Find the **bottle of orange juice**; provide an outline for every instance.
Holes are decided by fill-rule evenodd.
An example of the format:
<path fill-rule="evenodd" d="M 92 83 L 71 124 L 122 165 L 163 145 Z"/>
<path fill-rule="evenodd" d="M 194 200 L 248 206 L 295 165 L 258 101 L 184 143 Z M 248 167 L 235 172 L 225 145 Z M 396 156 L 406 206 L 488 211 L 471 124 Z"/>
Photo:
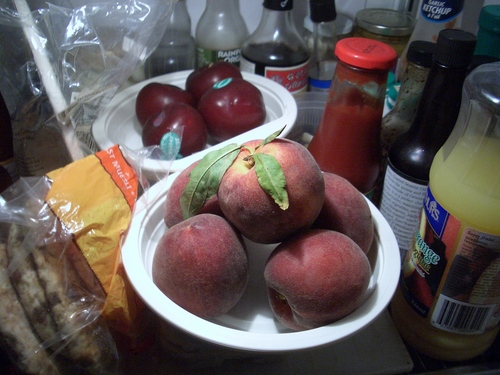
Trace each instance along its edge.
<path fill-rule="evenodd" d="M 493 342 L 500 328 L 500 171 L 498 164 L 500 158 L 500 62 L 479 66 L 465 80 L 460 113 L 455 127 L 448 139 L 436 155 L 431 166 L 429 184 L 421 213 L 420 222 L 405 260 L 398 288 L 391 304 L 393 319 L 403 339 L 420 352 L 435 358 L 448 361 L 457 361 L 470 359 L 484 352 Z"/>

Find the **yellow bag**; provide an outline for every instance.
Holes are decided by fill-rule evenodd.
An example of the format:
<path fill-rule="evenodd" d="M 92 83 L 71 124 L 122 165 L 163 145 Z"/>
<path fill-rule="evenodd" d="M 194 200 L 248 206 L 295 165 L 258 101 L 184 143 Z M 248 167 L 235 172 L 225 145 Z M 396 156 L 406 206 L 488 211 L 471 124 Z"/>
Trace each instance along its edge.
<path fill-rule="evenodd" d="M 98 152 L 47 174 L 51 182 L 51 187 L 46 197 L 46 201 L 59 219 L 72 234 L 75 242 L 102 286 L 107 295 L 102 314 L 113 330 L 130 338 L 138 337 L 143 328 L 143 323 L 139 320 L 144 307 L 142 302 L 136 295 L 126 275 L 121 261 L 120 246 L 123 237 L 129 226 L 138 194 L 138 180 L 134 170 L 125 159 L 119 147 L 115 146 L 106 150 Z"/>

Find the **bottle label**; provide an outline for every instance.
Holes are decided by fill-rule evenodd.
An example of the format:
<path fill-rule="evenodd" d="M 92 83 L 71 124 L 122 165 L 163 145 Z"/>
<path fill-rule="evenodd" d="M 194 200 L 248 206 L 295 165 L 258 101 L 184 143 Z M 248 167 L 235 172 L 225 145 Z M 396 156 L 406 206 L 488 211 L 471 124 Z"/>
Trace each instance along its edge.
<path fill-rule="evenodd" d="M 451 214 L 434 199 L 432 192 L 428 187 L 419 226 L 415 233 L 411 248 L 405 261 L 400 285 L 406 300 L 418 314 L 424 317 L 430 316 L 431 324 L 439 329 L 460 334 L 479 334 L 498 325 L 500 320 L 500 237 L 479 231 L 467 226 L 463 226 L 460 220 Z"/>
<path fill-rule="evenodd" d="M 387 220 L 395 235 L 400 249 L 402 261 L 412 241 L 415 229 L 418 224 L 419 217 L 426 191 L 427 185 L 420 182 L 411 181 L 408 176 L 402 176 L 395 171 L 395 169 L 389 161 L 384 180 L 382 196 L 380 206 L 380 211 Z"/>
<path fill-rule="evenodd" d="M 308 81 L 309 85 L 309 91 L 316 92 L 329 92 L 330 86 L 331 86 L 332 80 L 324 80 L 316 79 L 309 77 Z"/>
<path fill-rule="evenodd" d="M 263 76 L 272 80 L 284 86 L 290 93 L 295 94 L 306 91 L 308 83 L 308 72 L 309 60 L 301 64 L 287 67 L 281 67 L 271 66 L 260 63 L 255 63 L 248 60 L 242 55 L 240 63 L 240 70 L 255 74 L 260 74 L 259 72 L 263 71 Z"/>
<path fill-rule="evenodd" d="M 431 22 L 447 22 L 451 20 L 457 16 L 462 12 L 464 4 L 464 0 L 447 0 L 443 1 L 429 0 L 423 0 L 421 7 L 421 16 L 427 20 Z"/>
<path fill-rule="evenodd" d="M 241 53 L 241 49 L 239 48 L 227 50 L 215 50 L 197 47 L 197 67 L 205 66 L 213 62 L 222 61 L 230 63 L 239 67 L 240 63 Z"/>

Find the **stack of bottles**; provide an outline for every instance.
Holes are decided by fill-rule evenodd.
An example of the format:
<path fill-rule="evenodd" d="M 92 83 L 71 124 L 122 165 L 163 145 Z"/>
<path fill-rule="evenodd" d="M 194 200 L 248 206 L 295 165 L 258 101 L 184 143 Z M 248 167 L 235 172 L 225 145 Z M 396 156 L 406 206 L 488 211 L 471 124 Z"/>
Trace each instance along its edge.
<path fill-rule="evenodd" d="M 428 182 L 430 166 L 436 153 L 446 140 L 453 128 L 459 112 L 462 86 L 472 60 L 476 39 L 474 35 L 466 31 L 455 29 L 445 29 L 440 32 L 433 56 L 433 64 L 429 72 L 419 105 L 409 129 L 394 140 L 389 149 L 387 167 L 384 180 L 380 206 L 380 210 L 391 226 L 397 239 L 403 259 L 415 229 Z"/>
<path fill-rule="evenodd" d="M 464 83 L 460 112 L 453 131 L 432 160 L 429 175 L 429 182 L 424 198 L 420 217 L 405 259 L 398 288 L 391 304 L 392 317 L 403 339 L 420 352 L 437 359 L 449 361 L 461 361 L 470 359 L 483 353 L 492 345 L 499 331 L 500 287 L 500 169 L 497 164 L 500 159 L 500 63 L 480 65 L 470 73 Z"/>

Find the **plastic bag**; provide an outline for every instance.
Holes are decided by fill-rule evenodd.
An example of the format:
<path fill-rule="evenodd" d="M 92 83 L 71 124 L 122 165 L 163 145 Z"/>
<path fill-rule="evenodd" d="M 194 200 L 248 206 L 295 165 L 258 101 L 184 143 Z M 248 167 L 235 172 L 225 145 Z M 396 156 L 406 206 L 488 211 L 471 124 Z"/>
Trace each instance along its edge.
<path fill-rule="evenodd" d="M 50 182 L 45 178 L 21 179 L 3 194 L 12 200 L 2 205 L 0 232 L 0 293 L 2 301 L 0 308 L 0 337 L 12 359 L 23 373 L 34 374 L 68 374 L 72 373 L 113 374 L 117 371 L 118 358 L 116 346 L 109 330 L 100 318 L 100 312 L 105 301 L 105 294 L 88 270 L 88 266 L 71 239 L 71 235 L 55 217 L 49 206 L 37 197 L 49 190 Z"/>
<path fill-rule="evenodd" d="M 117 145 L 52 171 L 41 177 L 21 178 L 0 196 L 0 319 L 0 340 L 22 372 L 29 373 L 72 374 L 77 373 L 100 374 L 113 374 L 117 372 L 118 359 L 117 348 L 131 350 L 140 345 L 148 328 L 148 311 L 131 286 L 121 261 L 120 246 L 133 216 L 138 195 L 148 193 L 149 181 L 140 179 L 140 174 Z"/>
<path fill-rule="evenodd" d="M 0 90 L 5 99 L 13 120 L 13 133 L 16 170 L 19 176 L 40 176 L 98 150 L 91 136 L 91 125 L 109 102 L 117 90 L 156 47 L 165 30 L 174 0 L 139 0 L 105 1 L 90 3 L 84 0 L 55 0 L 50 3 L 34 0 L 1 0 L 0 5 L 0 58 L 2 62 L 0 73 Z"/>

